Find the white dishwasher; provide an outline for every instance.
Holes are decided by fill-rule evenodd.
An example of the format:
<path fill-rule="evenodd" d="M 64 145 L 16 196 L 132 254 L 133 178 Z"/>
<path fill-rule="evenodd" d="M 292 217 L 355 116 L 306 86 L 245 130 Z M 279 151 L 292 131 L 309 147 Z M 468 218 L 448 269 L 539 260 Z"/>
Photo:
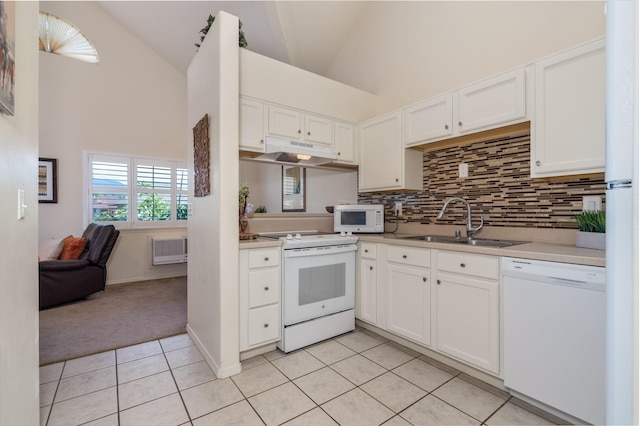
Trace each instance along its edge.
<path fill-rule="evenodd" d="M 515 392 L 543 403 L 592 424 L 605 424 L 605 268 L 504 257 L 502 261 L 504 292 L 503 310 L 504 314 L 504 385 Z"/>

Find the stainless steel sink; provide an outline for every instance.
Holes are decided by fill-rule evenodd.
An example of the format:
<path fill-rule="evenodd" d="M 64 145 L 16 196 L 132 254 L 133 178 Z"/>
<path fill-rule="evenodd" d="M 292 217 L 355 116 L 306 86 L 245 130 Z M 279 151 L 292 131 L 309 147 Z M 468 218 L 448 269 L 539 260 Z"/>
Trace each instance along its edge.
<path fill-rule="evenodd" d="M 412 240 L 429 242 L 440 243 L 463 244 L 475 246 L 502 248 L 520 244 L 524 244 L 527 242 L 520 241 L 489 239 L 473 239 L 459 238 L 447 236 L 420 235 L 416 236 L 400 237 L 400 239 Z"/>

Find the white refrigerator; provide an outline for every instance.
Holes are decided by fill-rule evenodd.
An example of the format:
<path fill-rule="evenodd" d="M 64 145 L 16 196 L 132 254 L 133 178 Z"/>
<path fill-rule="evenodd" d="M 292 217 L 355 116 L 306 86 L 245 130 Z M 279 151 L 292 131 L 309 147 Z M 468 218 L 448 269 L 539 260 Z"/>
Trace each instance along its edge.
<path fill-rule="evenodd" d="M 607 185 L 606 196 L 606 280 L 607 284 L 606 403 L 606 424 L 625 425 L 638 424 L 638 316 L 638 203 L 637 180 L 638 166 L 638 84 L 637 80 L 638 64 L 638 8 L 636 0 L 608 0 L 606 7 L 607 38 L 606 51 L 607 58 L 606 73 L 606 156 L 605 179 Z"/>

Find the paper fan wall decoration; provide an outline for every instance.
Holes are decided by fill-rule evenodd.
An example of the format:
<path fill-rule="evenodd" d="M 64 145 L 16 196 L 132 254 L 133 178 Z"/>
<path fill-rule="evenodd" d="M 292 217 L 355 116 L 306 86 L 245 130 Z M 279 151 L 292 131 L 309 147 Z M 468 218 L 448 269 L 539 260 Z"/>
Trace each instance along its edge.
<path fill-rule="evenodd" d="M 39 11 L 39 50 L 60 55 L 69 57 L 83 61 L 97 64 L 99 60 L 97 51 L 90 41 L 75 26 L 56 16 L 47 12 Z"/>

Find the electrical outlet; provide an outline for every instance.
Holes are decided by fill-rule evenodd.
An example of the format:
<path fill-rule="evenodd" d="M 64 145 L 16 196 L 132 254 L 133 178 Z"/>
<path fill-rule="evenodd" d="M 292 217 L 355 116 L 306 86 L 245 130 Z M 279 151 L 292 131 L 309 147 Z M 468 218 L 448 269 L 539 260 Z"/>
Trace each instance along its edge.
<path fill-rule="evenodd" d="M 401 201 L 399 202 L 395 202 L 395 212 L 398 217 L 402 217 L 402 203 Z"/>
<path fill-rule="evenodd" d="M 602 208 L 602 202 L 601 197 L 596 195 L 597 196 L 583 196 L 582 209 L 584 211 L 600 211 Z"/>
<path fill-rule="evenodd" d="M 459 164 L 459 176 L 460 178 L 464 178 L 468 177 L 468 163 L 461 163 L 463 164 Z"/>

